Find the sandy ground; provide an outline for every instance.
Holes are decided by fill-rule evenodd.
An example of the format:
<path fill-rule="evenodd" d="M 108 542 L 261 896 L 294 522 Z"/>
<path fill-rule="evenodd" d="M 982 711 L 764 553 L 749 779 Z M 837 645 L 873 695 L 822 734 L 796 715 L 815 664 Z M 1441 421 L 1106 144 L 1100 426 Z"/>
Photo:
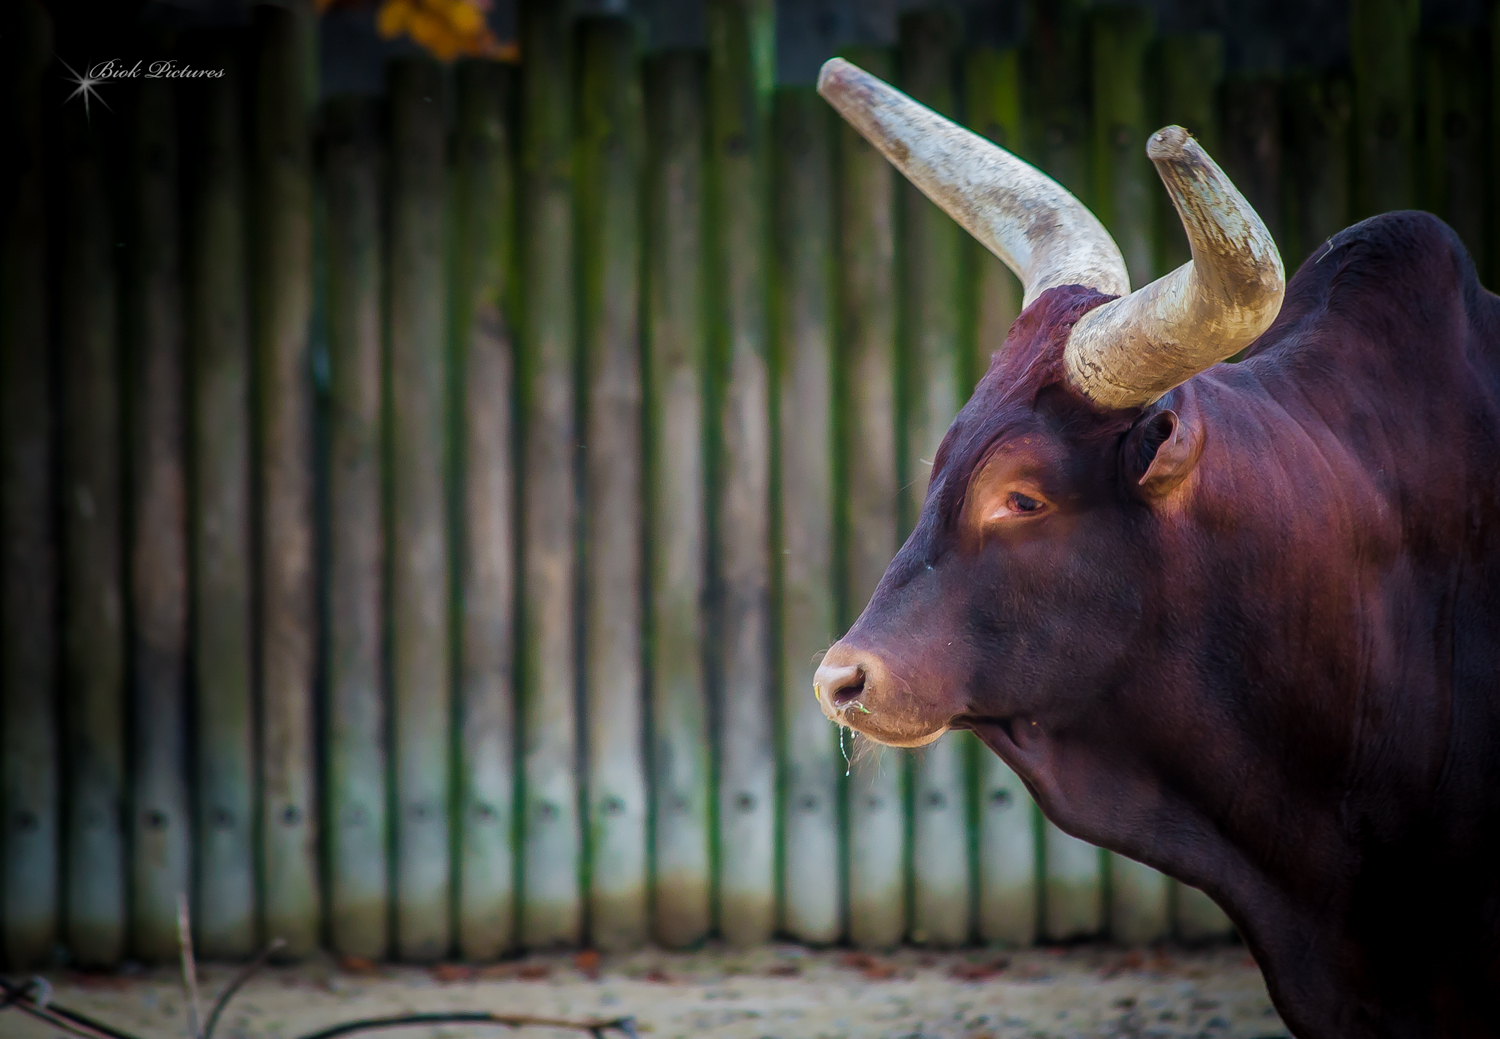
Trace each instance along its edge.
<path fill-rule="evenodd" d="M 452 964 L 430 969 L 326 961 L 267 970 L 237 995 L 221 1022 L 215 1039 L 293 1039 L 351 1019 L 421 1011 L 469 1009 L 583 1019 L 634 1016 L 642 1036 L 733 1039 L 838 1039 L 843 1036 L 901 1039 L 1040 1039 L 1089 1037 L 1256 1039 L 1288 1035 L 1269 1003 L 1260 973 L 1242 949 L 1133 951 L 1096 947 L 1003 954 L 980 951 L 938 954 L 907 950 L 885 957 L 780 945 L 750 952 L 713 949 L 683 955 L 650 951 L 618 956 L 533 957 L 477 970 Z M 187 1034 L 185 1001 L 179 975 L 161 968 L 128 976 L 48 975 L 56 1002 L 149 1039 L 181 1039 Z M 520 1039 L 557 1039 L 585 1034 L 544 1028 L 510 1029 L 468 1025 L 408 1028 L 367 1034 L 403 1039 L 463 1039 L 515 1035 Z M 8 1039 L 51 1039 L 59 1033 L 12 1010 L 0 1014 L 0 1035 Z M 211 1001 L 235 973 L 235 968 L 210 965 L 200 971 L 204 1003 Z"/>

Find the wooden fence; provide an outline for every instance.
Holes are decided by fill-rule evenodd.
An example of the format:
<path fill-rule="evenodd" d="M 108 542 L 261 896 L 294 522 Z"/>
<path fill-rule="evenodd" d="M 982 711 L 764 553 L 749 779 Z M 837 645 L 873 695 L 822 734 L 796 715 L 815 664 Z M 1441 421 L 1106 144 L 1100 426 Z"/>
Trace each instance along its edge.
<path fill-rule="evenodd" d="M 66 98 L 41 7 L 27 2 L 8 17 L 0 275 L 0 932 L 8 965 L 170 960 L 178 892 L 191 892 L 201 953 L 239 959 L 279 936 L 294 957 L 320 946 L 365 958 L 488 960 L 522 948 L 796 940 L 874 948 L 1109 937 L 1128 943 L 1227 936 L 1228 922 L 1204 896 L 1044 824 L 1016 776 L 962 734 L 914 754 L 843 745 L 808 693 L 816 657 L 858 613 L 920 507 L 931 452 L 1016 313 L 1020 292 L 1010 274 L 900 178 L 805 85 L 775 86 L 771 0 L 707 0 L 707 49 L 642 53 L 627 17 L 567 18 L 562 4 L 533 0 L 520 9 L 520 65 L 396 61 L 385 98 L 311 100 L 314 19 L 292 7 L 260 7 L 250 30 L 180 40 L 180 56 L 223 77 L 108 86 L 109 111 Z M 1419 30 L 1415 0 L 1354 0 L 1350 70 L 1226 77 L 1223 40 L 1211 34 L 1159 36 L 1144 9 L 1036 3 L 1024 46 L 966 46 L 955 15 L 936 9 L 902 17 L 899 46 L 846 48 L 846 56 L 1044 167 L 1089 203 L 1117 238 L 1136 285 L 1186 260 L 1186 245 L 1142 150 L 1157 125 L 1184 123 L 1217 155 L 1273 228 L 1290 266 L 1354 217 L 1422 203 L 1455 225 L 1486 275 L 1497 256 L 1489 39 L 1482 29 Z"/>

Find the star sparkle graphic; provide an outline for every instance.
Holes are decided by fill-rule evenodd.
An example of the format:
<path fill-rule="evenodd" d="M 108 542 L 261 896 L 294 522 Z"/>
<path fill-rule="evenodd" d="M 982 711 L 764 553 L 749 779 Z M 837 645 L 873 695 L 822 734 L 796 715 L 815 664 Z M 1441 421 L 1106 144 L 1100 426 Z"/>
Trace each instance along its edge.
<path fill-rule="evenodd" d="M 91 118 L 90 99 L 96 100 L 108 110 L 109 107 L 97 89 L 105 80 L 78 73 L 72 66 L 59 56 L 59 60 L 67 70 L 75 87 L 71 94 L 65 99 L 65 103 L 81 95 L 85 106 L 86 119 Z"/>

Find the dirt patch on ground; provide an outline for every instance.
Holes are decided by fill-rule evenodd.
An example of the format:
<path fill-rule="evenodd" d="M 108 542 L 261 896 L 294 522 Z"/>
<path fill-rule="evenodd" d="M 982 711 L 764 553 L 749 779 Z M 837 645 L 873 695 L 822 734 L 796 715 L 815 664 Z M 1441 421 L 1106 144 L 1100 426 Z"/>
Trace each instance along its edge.
<path fill-rule="evenodd" d="M 1250 1039 L 1288 1035 L 1270 1005 L 1260 973 L 1243 949 L 1132 951 L 1094 947 L 1003 953 L 978 951 L 939 954 L 910 950 L 883 957 L 780 945 L 749 952 L 712 949 L 683 955 L 649 951 L 617 956 L 538 956 L 480 968 L 446 964 L 432 969 L 324 961 L 268 970 L 241 990 L 222 1020 L 215 1039 L 292 1039 L 350 1019 L 421 1011 L 468 1010 L 578 1018 L 635 1017 L 642 1036 L 729 1039 L 994 1039 L 1104 1037 Z M 149 1039 L 182 1039 L 186 1033 L 185 1001 L 178 974 L 161 968 L 127 977 L 48 974 L 56 1002 Z M 366 1033 L 396 1039 L 487 1039 L 515 1034 L 519 1039 L 562 1039 L 583 1033 L 451 1025 Z M 0 1035 L 10 1039 L 51 1039 L 59 1033 L 12 1010 L 0 1014 Z M 210 1002 L 235 973 L 234 967 L 202 967 L 203 1002 Z"/>

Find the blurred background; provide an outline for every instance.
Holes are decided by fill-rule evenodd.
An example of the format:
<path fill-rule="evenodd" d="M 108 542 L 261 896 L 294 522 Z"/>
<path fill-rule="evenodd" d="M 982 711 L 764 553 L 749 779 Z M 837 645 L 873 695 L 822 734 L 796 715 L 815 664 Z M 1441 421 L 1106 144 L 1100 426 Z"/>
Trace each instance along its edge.
<path fill-rule="evenodd" d="M 1176 122 L 1193 132 L 1260 211 L 1291 270 L 1343 226 L 1388 209 L 1426 208 L 1453 224 L 1489 285 L 1497 262 L 1493 61 L 1500 8 L 1469 0 L 872 3 L 770 0 L 249 2 L 20 0 L 0 20 L 0 816 L 0 953 L 11 969 L 56 963 L 103 969 L 176 957 L 179 901 L 189 908 L 200 956 L 240 960 L 279 938 L 292 959 L 323 949 L 358 960 L 490 960 L 528 949 L 796 941 L 873 948 L 1107 940 L 1123 944 L 1232 941 L 1231 924 L 1203 894 L 1071 838 L 1042 820 L 1019 779 L 964 733 L 911 753 L 841 739 L 809 694 L 817 656 L 855 619 L 920 508 L 932 452 L 1018 312 L 1017 282 L 836 118 L 812 88 L 821 62 L 841 54 L 1046 170 L 1093 208 L 1119 243 L 1136 287 L 1188 260 L 1186 242 L 1143 150 L 1152 130 Z"/>

